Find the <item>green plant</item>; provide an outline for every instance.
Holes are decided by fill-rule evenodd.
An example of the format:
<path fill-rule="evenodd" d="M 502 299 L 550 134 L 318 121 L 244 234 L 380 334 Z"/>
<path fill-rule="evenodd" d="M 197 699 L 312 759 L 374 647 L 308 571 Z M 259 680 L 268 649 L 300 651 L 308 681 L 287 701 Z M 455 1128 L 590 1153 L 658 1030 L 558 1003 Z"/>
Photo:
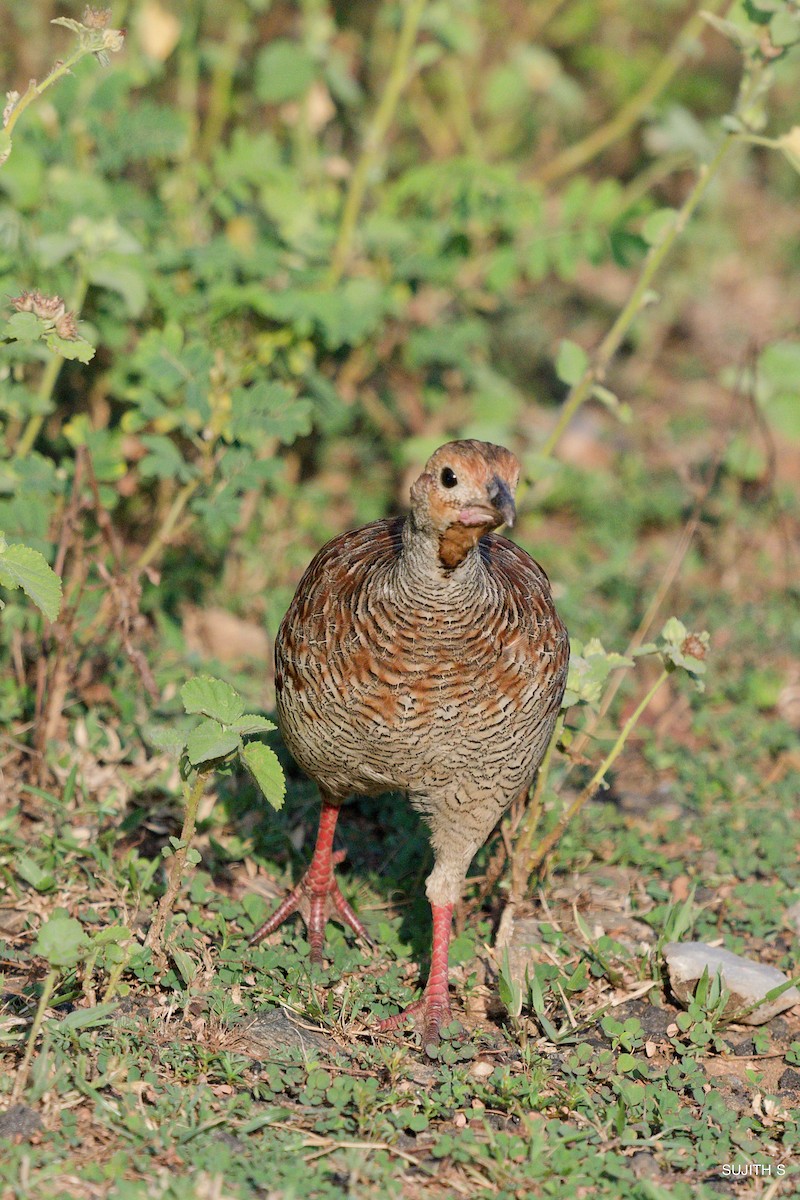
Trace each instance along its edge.
<path fill-rule="evenodd" d="M 0 584 L 7 588 L 21 588 L 50 621 L 56 621 L 61 601 L 61 581 L 49 566 L 42 554 L 32 548 L 19 544 L 9 545 L 0 532 Z M 0 607 L 6 607 L 1 600 Z"/>
<path fill-rule="evenodd" d="M 724 985 L 719 971 L 711 977 L 706 967 L 697 985 L 693 998 L 686 1011 L 677 1014 L 675 1021 L 678 1030 L 672 1037 L 673 1044 L 682 1055 L 694 1056 L 705 1053 L 710 1049 L 720 1052 L 726 1048 L 720 1032 L 726 1023 L 725 1012 L 731 995 Z"/>
<path fill-rule="evenodd" d="M 796 970 L 781 930 L 800 883 L 789 824 L 798 820 L 793 666 L 800 656 L 795 598 L 796 310 L 796 4 L 781 0 L 704 7 L 732 24 L 765 88 L 748 96 L 741 126 L 720 132 L 719 114 L 735 110 L 738 70 L 717 29 L 678 2 L 610 7 L 583 0 L 327 4 L 250 0 L 177 6 L 131 0 L 124 49 L 101 71 L 88 50 L 16 112 L 12 153 L 0 171 L 0 293 L 7 298 L 0 328 L 0 525 L 8 542 L 39 552 L 63 582 L 64 603 L 49 626 L 18 586 L 9 592 L 0 627 L 1 1088 L 6 1103 L 28 1052 L 21 1119 L 40 1126 L 2 1141 L 0 1190 L 40 1200 L 62 1193 L 289 1195 L 440 1193 L 714 1199 L 721 1163 L 764 1160 L 793 1174 L 797 1089 L 766 1097 L 767 1069 L 745 1056 L 725 1060 L 740 1086 L 721 1089 L 711 1058 L 722 1024 L 703 1046 L 679 1029 L 667 1046 L 657 946 L 687 931 Z M 635 653 L 673 611 L 715 635 L 706 693 L 664 685 L 598 792 L 539 865 L 542 914 L 528 980 L 499 972 L 515 1021 L 499 1021 L 481 960 L 521 805 L 512 810 L 500 847 L 479 854 L 463 920 L 471 965 L 452 963 L 472 1034 L 425 1069 L 403 1041 L 375 1043 L 363 1020 L 414 985 L 422 939 L 418 907 L 397 908 L 396 896 L 422 890 L 424 838 L 396 796 L 354 805 L 347 840 L 355 867 L 343 883 L 372 913 L 382 952 L 368 956 L 330 925 L 330 965 L 309 970 L 299 929 L 252 951 L 245 943 L 268 903 L 253 877 L 277 878 L 303 857 L 315 796 L 289 771 L 287 804 L 268 821 L 232 750 L 218 772 L 180 758 L 190 728 L 156 754 L 147 727 L 192 672 L 224 673 L 255 713 L 271 705 L 262 629 L 273 635 L 302 569 L 326 538 L 402 506 L 410 469 L 449 436 L 483 436 L 515 448 L 528 476 L 514 537 L 545 564 L 582 661 L 572 682 L 583 691 L 540 778 L 531 853 L 605 759 L 627 718 L 665 664 Z M 49 77 L 57 53 L 68 63 L 88 34 L 43 26 L 31 6 L 5 5 L 1 71 L 10 87 Z M 179 919 L 166 918 L 167 965 L 137 933 L 164 897 L 163 873 L 185 849 Z M 36 933 L 60 908 L 81 918 L 80 958 L 61 967 L 36 951 Z M 595 929 L 598 893 L 657 932 L 651 957 Z M 202 804 L 201 833 L 158 854 L 201 774 L 220 802 Z M 547 457 L 561 406 L 621 331 L 623 338 Z M 777 1022 L 753 1050 L 795 1059 L 790 1034 Z M 50 970 L 58 972 L 37 1033 L 31 1028 Z M 239 658 L 225 618 L 251 637 Z M 705 188 L 683 229 L 676 217 Z"/>
<path fill-rule="evenodd" d="M 673 616 L 662 627 L 659 643 L 647 643 L 633 650 L 636 657 L 655 655 L 660 660 L 661 670 L 620 730 L 611 747 L 582 789 L 562 811 L 534 848 L 533 841 L 550 772 L 554 747 L 564 738 L 564 719 L 562 714 L 539 772 L 531 803 L 520 826 L 511 859 L 511 887 L 509 895 L 509 916 L 505 920 L 508 928 L 513 910 L 525 893 L 531 878 L 552 851 L 575 816 L 604 785 L 605 778 L 652 699 L 674 671 L 684 670 L 702 692 L 709 636 L 707 632 L 690 633 L 682 622 Z M 562 707 L 565 711 L 579 704 L 597 708 L 601 702 L 603 685 L 612 670 L 633 667 L 633 659 L 606 650 L 597 639 L 584 646 L 573 642 L 569 677 Z"/>
<path fill-rule="evenodd" d="M 152 745 L 179 757 L 184 804 L 184 816 L 180 837 L 171 838 L 161 853 L 169 861 L 168 882 L 147 936 L 147 944 L 162 958 L 166 950 L 165 939 L 166 925 L 187 872 L 201 861 L 201 856 L 191 845 L 195 830 L 198 806 L 211 774 L 238 762 L 245 768 L 267 802 L 276 810 L 282 806 L 285 794 L 285 782 L 276 753 L 260 741 L 245 741 L 247 737 L 275 730 L 274 723 L 259 715 L 245 712 L 245 702 L 229 684 L 209 676 L 196 676 L 181 688 L 181 697 L 188 719 L 179 726 L 150 726 L 148 735 Z"/>

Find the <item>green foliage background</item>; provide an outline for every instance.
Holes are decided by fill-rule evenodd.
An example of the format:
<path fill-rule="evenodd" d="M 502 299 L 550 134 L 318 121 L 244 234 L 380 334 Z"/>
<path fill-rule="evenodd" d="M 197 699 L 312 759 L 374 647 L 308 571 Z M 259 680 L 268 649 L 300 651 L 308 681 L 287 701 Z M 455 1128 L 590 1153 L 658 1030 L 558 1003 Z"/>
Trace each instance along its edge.
<path fill-rule="evenodd" d="M 668 1066 L 632 1059 L 645 1034 L 614 1022 L 611 1050 L 580 1043 L 556 1068 L 532 1051 L 542 1030 L 572 1035 L 555 984 L 590 1025 L 599 1004 L 589 985 L 639 984 L 653 962 L 635 962 L 608 938 L 579 950 L 550 928 L 553 962 L 536 965 L 531 1016 L 526 1054 L 479 1083 L 466 1070 L 471 1051 L 448 1046 L 433 1082 L 386 1046 L 360 1046 L 356 1074 L 329 1073 L 290 1055 L 253 1083 L 250 1065 L 205 1033 L 283 1001 L 348 1039 L 357 1011 L 378 1011 L 408 983 L 399 965 L 422 949 L 383 913 L 395 881 L 414 894 L 426 850 L 415 825 L 392 809 L 368 804 L 350 834 L 359 876 L 370 880 L 391 965 L 384 976 L 334 931 L 332 968 L 310 980 L 301 943 L 246 950 L 241 936 L 265 916 L 251 879 L 282 872 L 313 823 L 314 789 L 290 773 L 286 809 L 266 815 L 246 778 L 222 778 L 214 810 L 199 808 L 199 852 L 181 845 L 177 771 L 150 723 L 180 713 L 180 685 L 196 670 L 232 678 L 249 711 L 272 706 L 268 648 L 303 568 L 328 536 L 403 507 L 414 472 L 441 441 L 467 435 L 510 444 L 525 464 L 516 539 L 542 559 L 599 694 L 614 660 L 597 644 L 622 652 L 667 577 L 670 609 L 713 635 L 704 697 L 666 689 L 630 758 L 648 782 L 617 780 L 618 796 L 663 787 L 684 806 L 670 817 L 599 804 L 568 830 L 559 854 L 566 871 L 633 871 L 642 918 L 665 930 L 686 871 L 707 890 L 697 933 L 797 969 L 781 923 L 800 878 L 786 823 L 796 815 L 796 694 L 800 657 L 796 567 L 800 465 L 800 252 L 797 239 L 797 4 L 784 0 L 709 3 L 714 23 L 674 0 L 639 6 L 608 0 L 412 0 L 406 3 L 134 0 L 114 4 L 110 23 L 127 30 L 124 51 L 84 58 L 21 113 L 0 178 L 0 336 L 0 723 L 0 869 L 11 907 L 27 924 L 2 942 L 3 963 L 28 972 L 0 1032 L 12 1049 L 38 1001 L 77 1005 L 66 1021 L 47 1020 L 27 1100 L 64 1106 L 59 1137 L 36 1150 L 41 1196 L 84 1143 L 77 1114 L 92 1109 L 95 1162 L 75 1166 L 83 1182 L 144 1195 L 152 1131 L 119 1078 L 152 1088 L 160 1171 L 183 1137 L 179 1171 L 157 1194 L 180 1197 L 180 1172 L 193 1164 L 240 1196 L 266 1193 L 265 1160 L 287 1195 L 340 1195 L 338 1179 L 362 1179 L 363 1194 L 408 1194 L 385 1147 L 415 1134 L 428 1179 L 479 1195 L 576 1194 L 703 1195 L 722 1154 L 786 1151 L 799 1119 L 723 1107 L 699 1065 L 706 1029 L 673 1036 Z M 49 19 L 81 19 L 81 6 L 1 3 L 0 76 L 21 93 L 75 47 L 73 33 Z M 136 924 L 163 887 L 158 865 L 176 849 L 203 861 L 177 907 L 167 972 L 158 970 Z M 118 1026 L 110 999 L 128 990 L 202 1015 L 204 1037 L 170 1035 L 160 1017 Z M 11 591 L 39 551 L 64 580 L 61 616 L 49 625 L 30 598 L 54 613 L 58 595 L 46 586 Z M 15 297 L 58 294 L 78 319 L 77 338 L 63 337 Z M 490 913 L 475 883 L 453 964 L 472 963 Z M 619 343 L 564 430 L 557 422 L 634 296 Z M 524 1124 L 453 1130 L 447 1122 L 474 1102 Z M 368 1162 L 347 1146 L 318 1159 L 307 1138 L 344 1135 L 380 1147 Z M 627 686 L 588 749 L 607 746 L 635 703 Z M 640 1180 L 629 1166 L 632 1147 L 657 1147 L 662 1183 Z M 729 147 L 680 232 L 674 218 L 723 144 Z M 633 289 L 660 246 L 669 251 L 641 298 Z M 223 1123 L 238 1133 L 239 1148 L 194 1135 Z M 553 828 L 561 801 L 547 793 L 543 820 Z M 49 951 L 67 937 L 64 963 Z"/>

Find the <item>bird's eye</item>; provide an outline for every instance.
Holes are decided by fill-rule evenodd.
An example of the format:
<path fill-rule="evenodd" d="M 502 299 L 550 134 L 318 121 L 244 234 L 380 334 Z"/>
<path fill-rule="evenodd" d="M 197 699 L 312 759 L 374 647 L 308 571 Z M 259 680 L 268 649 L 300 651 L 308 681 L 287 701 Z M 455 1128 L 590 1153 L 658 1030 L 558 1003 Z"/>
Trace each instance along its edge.
<path fill-rule="evenodd" d="M 441 482 L 444 487 L 448 488 L 452 488 L 456 486 L 458 482 L 458 479 L 450 467 L 444 467 L 441 473 Z"/>

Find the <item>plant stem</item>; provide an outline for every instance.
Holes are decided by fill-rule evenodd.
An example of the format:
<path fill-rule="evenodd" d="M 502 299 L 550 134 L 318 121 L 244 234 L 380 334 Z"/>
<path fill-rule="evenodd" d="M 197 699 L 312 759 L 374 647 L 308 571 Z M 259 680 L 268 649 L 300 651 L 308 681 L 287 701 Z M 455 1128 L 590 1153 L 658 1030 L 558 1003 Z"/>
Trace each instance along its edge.
<path fill-rule="evenodd" d="M 6 133 L 10 136 L 19 118 L 32 101 L 39 96 L 60 78 L 70 73 L 71 69 L 86 55 L 94 52 L 88 47 L 80 46 L 73 53 L 54 67 L 41 83 L 31 80 L 27 89 L 17 102 L 10 114 L 5 127 Z"/>
<path fill-rule="evenodd" d="M 392 121 L 402 92 L 408 80 L 410 59 L 426 0 L 408 0 L 402 7 L 403 16 L 393 61 L 380 102 L 365 135 L 362 151 L 351 177 L 342 212 L 341 220 L 326 284 L 332 288 L 339 282 L 346 266 L 369 177 L 377 160 L 384 140 Z"/>
<path fill-rule="evenodd" d="M 163 938 L 167 919 L 171 913 L 182 879 L 188 850 L 195 831 L 197 813 L 199 802 L 205 787 L 205 774 L 198 770 L 190 789 L 185 781 L 183 786 L 185 806 L 184 819 L 180 837 L 180 845 L 174 854 L 170 865 L 167 889 L 161 898 L 157 911 L 145 942 L 160 957 L 164 956 Z"/>
<path fill-rule="evenodd" d="M 224 40 L 217 50 L 218 57 L 213 69 L 209 90 L 205 121 L 200 135 L 197 156 L 203 161 L 209 160 L 214 149 L 220 141 L 230 113 L 235 73 L 241 51 L 246 42 L 249 30 L 246 19 L 238 12 L 231 17 Z"/>
<path fill-rule="evenodd" d="M 37 389 L 37 399 L 41 408 L 45 409 L 51 400 L 64 360 L 60 354 L 52 354 L 45 365 Z M 42 411 L 34 414 L 29 418 L 14 450 L 15 456 L 19 458 L 24 457 L 31 451 L 42 428 L 47 412 Z M 84 270 L 81 270 L 75 284 L 74 290 L 66 307 L 77 317 L 82 307 L 88 290 L 89 282 Z"/>
<path fill-rule="evenodd" d="M 619 112 L 580 141 L 568 147 L 535 172 L 534 179 L 542 183 L 552 183 L 582 167 L 628 133 L 646 110 L 669 83 L 682 66 L 695 40 L 706 25 L 702 12 L 697 10 L 685 23 L 640 90 L 625 103 Z M 703 10 L 713 12 L 722 7 L 723 0 L 712 0 L 703 5 Z"/>
<path fill-rule="evenodd" d="M 135 569 L 140 572 L 147 567 L 162 547 L 167 542 L 186 506 L 202 480 L 197 477 L 185 484 L 177 494 L 162 524 L 154 534 L 136 562 Z"/>
<path fill-rule="evenodd" d="M 565 713 L 561 711 L 538 772 L 534 792 L 526 812 L 515 844 L 511 866 L 511 885 L 508 903 L 516 904 L 521 900 L 530 874 L 525 868 L 530 852 L 530 848 L 542 808 L 542 804 L 554 751 L 563 731 L 565 718 Z"/>
<path fill-rule="evenodd" d="M 23 1093 L 34 1052 L 35 1046 L 46 1011 L 59 976 L 59 971 L 52 967 L 44 981 L 42 991 L 34 1018 L 28 1036 L 24 1058 L 17 1072 L 10 1098 L 10 1105 L 18 1103 Z"/>
<path fill-rule="evenodd" d="M 524 863 L 524 877 L 526 881 L 538 868 L 559 841 L 570 822 L 602 785 L 606 773 L 617 759 L 633 729 L 655 695 L 670 675 L 667 669 L 663 669 L 660 675 L 625 723 L 611 749 L 588 783 L 562 814 L 554 827 L 544 836 Z"/>
<path fill-rule="evenodd" d="M 545 457 L 551 456 L 558 442 L 577 411 L 589 397 L 595 384 L 603 381 L 608 367 L 641 309 L 647 292 L 662 264 L 669 254 L 737 138 L 729 134 L 722 141 L 710 162 L 701 167 L 696 182 L 661 241 L 651 247 L 646 257 L 638 280 L 627 302 L 595 353 L 583 375 L 571 389 L 566 398 L 555 426 L 538 452 Z"/>

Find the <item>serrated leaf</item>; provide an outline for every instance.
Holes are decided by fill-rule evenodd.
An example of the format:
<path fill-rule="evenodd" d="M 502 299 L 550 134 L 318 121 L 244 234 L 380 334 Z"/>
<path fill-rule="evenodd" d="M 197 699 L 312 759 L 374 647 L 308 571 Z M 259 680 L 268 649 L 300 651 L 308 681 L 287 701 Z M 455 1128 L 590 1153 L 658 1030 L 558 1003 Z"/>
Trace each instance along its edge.
<path fill-rule="evenodd" d="M 140 462 L 138 468 L 142 476 L 186 482 L 196 473 L 192 465 L 186 462 L 174 442 L 164 435 L 146 434 L 139 439 L 149 452 Z"/>
<path fill-rule="evenodd" d="M 142 730 L 145 741 L 154 748 L 177 756 L 184 750 L 189 735 L 196 726 L 197 721 L 184 718 L 173 723 L 164 723 L 150 722 L 145 725 Z"/>
<path fill-rule="evenodd" d="M 277 726 L 271 721 L 257 714 L 249 714 L 245 713 L 230 724 L 234 730 L 243 735 L 273 731 Z"/>
<path fill-rule="evenodd" d="M 569 386 L 573 386 L 581 379 L 588 365 L 588 358 L 584 350 L 579 345 L 565 338 L 560 344 L 555 364 L 556 374 L 561 381 Z"/>
<path fill-rule="evenodd" d="M 56 913 L 41 928 L 34 944 L 34 952 L 43 957 L 54 967 L 67 967 L 73 965 L 79 961 L 86 942 L 86 935 L 79 921 L 62 914 Z"/>
<path fill-rule="evenodd" d="M 52 331 L 46 335 L 45 340 L 47 347 L 54 353 L 68 360 L 75 360 L 84 363 L 89 363 L 95 354 L 95 347 L 83 338 L 67 339 L 61 337 Z"/>
<path fill-rule="evenodd" d="M 31 343 L 39 340 L 43 331 L 43 325 L 39 318 L 32 312 L 15 312 L 7 320 L 3 333 L 5 337 L 25 343 Z"/>
<path fill-rule="evenodd" d="M 244 703 L 236 691 L 225 681 L 206 675 L 192 677 L 181 689 L 181 697 L 187 713 L 200 713 L 225 725 L 230 725 L 243 715 Z"/>
<path fill-rule="evenodd" d="M 22 589 L 50 621 L 55 621 L 59 613 L 62 595 L 61 580 L 50 567 L 41 553 L 29 547 L 19 544 L 11 544 L 0 554 L 0 583 L 7 587 L 21 587 Z"/>
<path fill-rule="evenodd" d="M 218 721 L 208 719 L 201 722 L 190 734 L 186 744 L 186 753 L 191 764 L 195 766 L 224 757 L 234 751 L 239 746 L 239 738 L 236 733 L 225 729 Z"/>
<path fill-rule="evenodd" d="M 259 742 L 252 742 L 243 747 L 240 756 L 266 799 L 275 810 L 280 810 L 284 801 L 286 789 L 285 779 L 277 756 L 269 747 Z"/>

